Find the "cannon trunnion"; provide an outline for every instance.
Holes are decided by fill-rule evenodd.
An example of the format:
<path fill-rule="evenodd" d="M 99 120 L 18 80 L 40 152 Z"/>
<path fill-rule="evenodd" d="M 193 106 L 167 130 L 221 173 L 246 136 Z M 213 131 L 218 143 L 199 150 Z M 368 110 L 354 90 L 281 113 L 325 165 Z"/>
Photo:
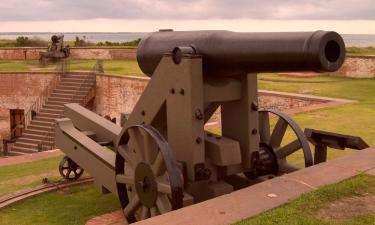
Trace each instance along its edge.
<path fill-rule="evenodd" d="M 337 33 L 320 31 L 312 33 L 236 33 L 224 31 L 200 31 L 198 32 L 160 32 L 152 34 L 141 42 L 138 51 L 138 62 L 142 70 L 151 77 L 148 85 L 122 128 L 76 104 L 66 104 L 64 113 L 67 118 L 59 120 L 56 132 L 56 144 L 76 163 L 94 177 L 96 186 L 102 191 L 118 195 L 126 218 L 130 222 L 144 219 L 240 189 L 244 182 L 235 182 L 236 179 L 246 180 L 250 184 L 270 176 L 275 176 L 299 169 L 287 161 L 288 156 L 298 151 L 303 153 L 302 163 L 305 168 L 314 164 L 308 140 L 297 124 L 286 114 L 273 110 L 260 110 L 258 104 L 256 72 L 299 71 L 303 70 L 330 71 L 337 70 L 343 62 L 345 54 L 345 47 L 341 38 Z M 221 111 L 221 134 L 205 129 L 205 125 L 219 107 Z M 294 134 L 295 139 L 287 141 L 284 137 L 288 129 Z"/>

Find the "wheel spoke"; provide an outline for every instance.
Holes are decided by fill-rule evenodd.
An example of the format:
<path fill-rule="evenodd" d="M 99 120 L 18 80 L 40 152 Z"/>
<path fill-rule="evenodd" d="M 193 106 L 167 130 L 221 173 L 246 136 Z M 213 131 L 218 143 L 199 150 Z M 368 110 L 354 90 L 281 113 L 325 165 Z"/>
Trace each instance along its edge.
<path fill-rule="evenodd" d="M 141 220 L 144 220 L 150 217 L 150 209 L 145 206 L 142 206 L 141 213 Z"/>
<path fill-rule="evenodd" d="M 278 148 L 281 144 L 282 140 L 284 136 L 288 125 L 286 121 L 284 119 L 280 118 L 279 118 L 275 126 L 271 136 L 270 139 L 270 146 L 274 148 Z"/>
<path fill-rule="evenodd" d="M 153 207 L 149 209 L 151 210 L 150 211 L 151 217 L 157 216 L 159 213 L 157 207 Z"/>
<path fill-rule="evenodd" d="M 72 170 L 73 169 L 69 168 L 67 173 L 67 177 L 69 177 L 72 171 Z"/>
<path fill-rule="evenodd" d="M 268 145 L 270 138 L 270 130 L 269 113 L 267 112 L 261 112 L 263 113 L 259 113 L 259 127 L 260 141 L 263 143 L 267 143 Z"/>
<path fill-rule="evenodd" d="M 163 214 L 168 212 L 172 210 L 171 204 L 167 196 L 168 195 L 163 194 L 159 194 L 156 202 L 157 207 L 160 213 Z"/>
<path fill-rule="evenodd" d="M 154 141 L 148 133 L 144 131 L 143 133 L 144 133 L 143 139 L 144 153 L 145 162 L 150 163 L 152 163 L 155 158 L 157 153 L 157 149 L 156 145 Z"/>
<path fill-rule="evenodd" d="M 161 174 L 161 170 L 163 166 L 164 161 L 163 156 L 161 152 L 158 152 L 158 153 L 154 162 L 151 166 L 151 168 L 154 174 L 157 175 Z"/>
<path fill-rule="evenodd" d="M 116 176 L 116 181 L 123 184 L 127 184 L 134 185 L 134 178 L 133 176 L 119 175 L 121 174 L 117 175 Z"/>
<path fill-rule="evenodd" d="M 135 149 L 136 155 L 137 155 L 139 160 L 142 161 L 144 160 L 143 151 L 143 146 L 140 145 L 139 134 L 138 135 L 134 129 L 129 129 L 129 134 L 131 143 Z M 143 142 L 142 143 L 143 145 Z"/>
<path fill-rule="evenodd" d="M 157 184 L 157 188 L 158 192 L 160 192 L 166 194 L 172 194 L 171 187 L 169 184 L 162 181 L 160 180 L 162 179 L 156 179 Z"/>
<path fill-rule="evenodd" d="M 298 150 L 302 148 L 302 146 L 299 140 L 297 139 L 282 147 L 275 152 L 277 153 L 275 153 L 278 158 L 284 158 L 292 154 Z"/>
<path fill-rule="evenodd" d="M 135 169 L 135 165 L 137 165 L 139 161 L 138 161 L 136 157 L 131 156 L 126 150 L 127 150 L 127 147 L 123 146 L 119 146 L 118 151 L 119 154 L 125 159 L 126 163 L 130 164 L 130 166 L 134 169 Z"/>
<path fill-rule="evenodd" d="M 134 195 L 133 198 L 125 208 L 124 210 L 124 214 L 127 218 L 128 217 L 134 214 L 134 213 L 141 205 L 139 197 L 136 195 Z"/>

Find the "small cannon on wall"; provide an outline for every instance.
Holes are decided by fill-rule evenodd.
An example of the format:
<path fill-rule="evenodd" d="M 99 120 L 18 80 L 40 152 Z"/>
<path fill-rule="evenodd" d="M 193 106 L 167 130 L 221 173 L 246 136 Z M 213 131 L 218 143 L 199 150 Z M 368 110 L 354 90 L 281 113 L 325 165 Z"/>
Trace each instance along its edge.
<path fill-rule="evenodd" d="M 274 110 L 259 110 L 257 95 L 257 72 L 307 71 L 336 71 L 342 64 L 345 57 L 345 48 L 343 40 L 337 33 L 321 31 L 310 33 L 237 33 L 225 31 L 199 31 L 175 32 L 154 32 L 140 43 L 137 54 L 138 63 L 143 72 L 152 78 L 123 127 L 118 126 L 76 104 L 66 104 L 64 113 L 67 118 L 58 120 L 56 135 L 56 145 L 77 165 L 83 168 L 94 178 L 96 186 L 103 192 L 110 192 L 118 196 L 128 223 L 144 219 L 227 193 L 236 189 L 236 183 L 225 182 L 228 177 L 245 175 L 249 179 L 256 179 L 265 175 L 278 175 L 299 169 L 288 163 L 286 157 L 301 150 L 305 167 L 312 166 L 314 162 L 308 141 L 301 129 L 287 114 Z M 218 135 L 205 130 L 204 126 L 220 105 L 221 109 L 221 124 L 222 134 Z M 295 135 L 296 139 L 285 145 L 284 137 L 288 127 Z M 271 124 L 273 119 L 277 120 L 271 131 Z"/>
<path fill-rule="evenodd" d="M 64 46 L 64 35 L 53 35 L 51 38 L 51 43 L 48 47 L 47 52 L 40 52 L 39 55 L 39 60 L 42 64 L 46 64 L 49 61 L 59 61 L 57 60 L 68 58 L 70 54 L 70 47 L 68 46 Z"/>

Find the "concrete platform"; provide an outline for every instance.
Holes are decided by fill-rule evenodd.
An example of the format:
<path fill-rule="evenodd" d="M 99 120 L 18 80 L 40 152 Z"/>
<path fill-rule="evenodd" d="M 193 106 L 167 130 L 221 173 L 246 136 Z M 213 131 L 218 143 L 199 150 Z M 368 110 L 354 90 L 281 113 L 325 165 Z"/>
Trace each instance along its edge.
<path fill-rule="evenodd" d="M 299 197 L 304 193 L 316 190 L 320 187 L 342 181 L 348 179 L 361 173 L 367 173 L 371 175 L 375 175 L 375 148 L 369 148 L 337 159 L 275 178 L 216 198 L 149 219 L 134 224 L 140 225 L 196 225 L 201 224 L 208 225 L 231 224 L 277 207 Z M 119 211 L 91 219 L 85 225 L 95 225 L 100 224 L 105 225 L 124 224 L 124 220 L 121 211 Z"/>

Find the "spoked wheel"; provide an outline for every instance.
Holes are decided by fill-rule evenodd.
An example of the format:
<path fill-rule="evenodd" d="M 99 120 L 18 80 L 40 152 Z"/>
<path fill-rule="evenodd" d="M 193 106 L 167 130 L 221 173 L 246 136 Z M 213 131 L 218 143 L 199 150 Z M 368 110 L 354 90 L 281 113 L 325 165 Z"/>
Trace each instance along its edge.
<path fill-rule="evenodd" d="M 79 179 L 82 175 L 84 171 L 82 168 L 71 159 L 69 157 L 65 156 L 61 161 L 59 165 L 59 170 L 60 174 L 64 179 L 69 180 L 75 180 Z"/>
<path fill-rule="evenodd" d="M 273 152 L 275 157 L 277 161 L 278 170 L 282 172 L 291 172 L 297 170 L 298 168 L 288 164 L 286 158 L 290 155 L 298 151 L 298 150 L 302 150 L 304 158 L 304 163 L 305 167 L 313 166 L 313 160 L 310 148 L 308 141 L 306 137 L 301 129 L 293 119 L 286 114 L 282 112 L 275 110 L 260 110 L 259 113 L 259 124 L 260 144 L 260 148 L 266 149 Z M 290 127 L 296 136 L 295 140 L 283 146 L 280 145 L 283 143 L 284 137 L 288 127 Z M 271 133 L 270 130 L 270 114 L 272 114 L 276 117 L 277 121 Z"/>
<path fill-rule="evenodd" d="M 183 207 L 183 180 L 181 172 L 177 165 L 177 163 L 173 156 L 171 148 L 162 135 L 154 127 L 147 125 L 139 125 L 128 128 L 121 139 L 117 147 L 116 162 L 115 171 L 116 169 L 116 180 L 118 195 L 125 217 L 130 223 L 145 219 Z"/>

